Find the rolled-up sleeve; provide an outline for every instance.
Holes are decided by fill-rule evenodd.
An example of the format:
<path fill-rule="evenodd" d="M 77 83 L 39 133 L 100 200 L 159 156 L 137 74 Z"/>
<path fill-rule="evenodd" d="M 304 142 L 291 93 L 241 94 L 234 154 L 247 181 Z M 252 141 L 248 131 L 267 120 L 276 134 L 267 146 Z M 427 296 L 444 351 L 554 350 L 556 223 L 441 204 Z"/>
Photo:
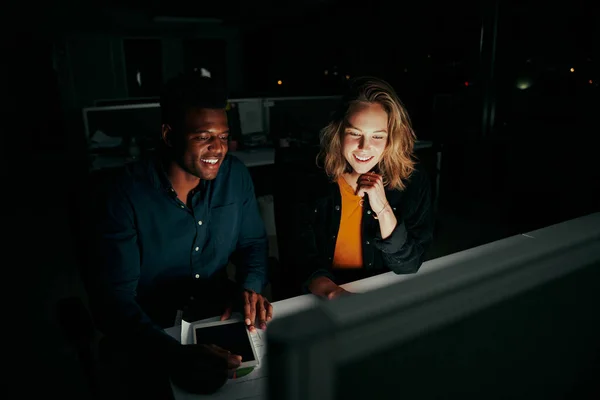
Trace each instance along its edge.
<path fill-rule="evenodd" d="M 404 274 L 417 272 L 424 260 L 425 253 L 432 241 L 433 237 L 434 220 L 431 204 L 431 189 L 430 182 L 425 173 L 421 171 L 415 171 L 406 193 L 407 199 L 404 203 L 404 207 L 397 207 L 394 211 L 397 221 L 397 226 L 388 238 L 382 239 L 378 230 L 373 244 L 381 251 L 384 263 L 388 268 L 398 274 Z"/>

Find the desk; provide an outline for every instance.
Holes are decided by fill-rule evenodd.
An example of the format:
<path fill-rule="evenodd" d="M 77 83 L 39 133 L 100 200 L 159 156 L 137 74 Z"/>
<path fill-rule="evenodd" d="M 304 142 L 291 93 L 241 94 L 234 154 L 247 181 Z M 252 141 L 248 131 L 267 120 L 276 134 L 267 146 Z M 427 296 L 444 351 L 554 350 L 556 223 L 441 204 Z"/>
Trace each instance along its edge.
<path fill-rule="evenodd" d="M 275 161 L 275 149 L 271 147 L 269 148 L 246 149 L 228 153 L 242 161 L 248 168 L 269 165 L 273 165 Z M 94 155 L 91 167 L 92 171 L 101 169 L 121 166 L 132 160 L 130 158 L 121 156 L 101 155 Z"/>
<path fill-rule="evenodd" d="M 233 155 L 242 161 L 248 168 L 258 166 L 273 165 L 275 162 L 275 148 L 271 147 L 261 147 L 263 148 L 247 149 L 229 152 L 229 154 Z M 125 157 L 102 155 L 96 155 L 93 161 L 92 170 L 119 166 L 125 164 L 129 159 Z M 433 146 L 433 142 L 429 141 L 417 141 L 415 144 L 415 149 L 431 148 Z"/>
<path fill-rule="evenodd" d="M 248 149 L 235 151 L 229 153 L 239 158 L 248 167 L 271 165 L 275 163 L 275 149 L 271 147 L 264 148 Z M 433 141 L 418 141 L 414 144 L 416 150 L 427 148 L 431 148 L 433 145 Z"/>
<path fill-rule="evenodd" d="M 431 141 L 418 141 L 418 139 L 415 143 L 414 148 L 416 150 L 433 147 L 433 142 Z"/>
<path fill-rule="evenodd" d="M 487 244 L 478 247 L 425 262 L 417 274 L 400 275 L 390 272 L 346 284 L 342 286 L 351 292 L 361 293 L 373 290 L 396 283 L 409 280 L 419 276 L 473 260 L 488 252 L 499 252 L 521 242 L 533 240 L 527 235 L 516 235 L 511 237 Z M 267 378 L 265 365 L 266 361 L 266 333 L 258 331 L 253 338 L 255 345 L 260 346 L 261 350 L 259 354 L 260 366 L 250 374 L 242 378 L 229 381 L 216 393 L 211 396 L 205 396 L 193 395 L 173 386 L 173 392 L 176 400 L 199 400 L 203 399 L 224 400 L 266 400 Z M 274 318 L 278 318 L 317 306 L 321 300 L 312 295 L 303 295 L 273 303 L 274 313 Z M 182 326 L 169 327 L 166 332 L 181 342 L 182 337 L 188 337 L 187 344 L 192 336 L 189 331 L 187 335 L 182 330 Z"/>
<path fill-rule="evenodd" d="M 275 149 L 271 147 L 272 148 L 267 148 L 247 149 L 230 152 L 228 153 L 234 156 L 241 160 L 248 168 L 252 167 L 268 165 L 273 165 L 275 162 Z"/>

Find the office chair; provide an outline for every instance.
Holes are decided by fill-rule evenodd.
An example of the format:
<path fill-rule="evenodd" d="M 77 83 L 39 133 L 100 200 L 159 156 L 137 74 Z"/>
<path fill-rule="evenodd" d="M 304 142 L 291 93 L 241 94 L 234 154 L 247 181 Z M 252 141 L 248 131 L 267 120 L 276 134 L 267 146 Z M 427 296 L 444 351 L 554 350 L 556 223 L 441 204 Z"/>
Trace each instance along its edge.
<path fill-rule="evenodd" d="M 310 183 L 322 178 L 323 171 L 317 167 L 315 159 L 319 148 L 311 146 L 294 148 L 277 148 L 275 155 L 275 174 L 274 201 L 275 221 L 279 254 L 279 261 L 276 269 L 277 273 L 276 281 L 273 282 L 274 298 L 280 300 L 302 294 L 298 288 L 294 270 L 297 257 L 297 248 L 294 244 L 295 231 L 297 222 L 295 218 L 297 211 L 294 206 L 306 200 L 307 192 L 307 187 Z"/>

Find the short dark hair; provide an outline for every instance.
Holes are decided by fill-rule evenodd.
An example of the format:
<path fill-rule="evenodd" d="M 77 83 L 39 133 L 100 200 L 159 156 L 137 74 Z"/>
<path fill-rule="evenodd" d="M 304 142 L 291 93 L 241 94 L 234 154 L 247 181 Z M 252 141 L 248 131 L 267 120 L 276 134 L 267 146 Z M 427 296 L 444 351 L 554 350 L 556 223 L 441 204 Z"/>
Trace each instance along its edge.
<path fill-rule="evenodd" d="M 186 112 L 191 108 L 225 109 L 227 104 L 227 93 L 225 87 L 219 81 L 212 78 L 204 77 L 197 73 L 186 73 L 171 79 L 165 84 L 160 100 L 162 119 L 162 124 L 176 125 L 181 124 L 185 117 Z"/>

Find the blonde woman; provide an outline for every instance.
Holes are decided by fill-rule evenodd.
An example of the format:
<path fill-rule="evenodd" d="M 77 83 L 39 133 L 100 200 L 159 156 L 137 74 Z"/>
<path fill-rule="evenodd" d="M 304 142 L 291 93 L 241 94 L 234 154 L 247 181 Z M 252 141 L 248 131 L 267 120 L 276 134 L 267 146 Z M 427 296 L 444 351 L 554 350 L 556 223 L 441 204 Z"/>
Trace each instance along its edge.
<path fill-rule="evenodd" d="M 306 185 L 308 201 L 303 203 L 299 210 L 299 249 L 296 269 L 302 289 L 323 298 L 332 299 L 347 292 L 339 286 L 344 283 L 389 271 L 401 274 L 416 272 L 422 264 L 425 251 L 432 240 L 433 222 L 431 207 L 431 190 L 428 177 L 416 166 L 413 156 L 415 136 L 406 110 L 391 86 L 383 80 L 370 77 L 361 77 L 353 81 L 328 125 L 321 132 L 321 148 L 318 161 L 325 171 L 323 183 L 311 182 Z"/>

